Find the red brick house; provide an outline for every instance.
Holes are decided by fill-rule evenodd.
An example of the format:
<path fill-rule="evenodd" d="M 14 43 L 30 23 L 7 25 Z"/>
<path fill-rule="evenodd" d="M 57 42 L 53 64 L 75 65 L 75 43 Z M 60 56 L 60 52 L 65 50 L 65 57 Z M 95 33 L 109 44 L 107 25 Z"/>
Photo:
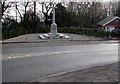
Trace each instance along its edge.
<path fill-rule="evenodd" d="M 108 17 L 103 20 L 99 22 L 98 21 L 97 27 L 100 28 L 105 29 L 107 31 L 117 30 L 120 29 L 120 18 L 116 16 L 111 16 L 109 17 Z"/>

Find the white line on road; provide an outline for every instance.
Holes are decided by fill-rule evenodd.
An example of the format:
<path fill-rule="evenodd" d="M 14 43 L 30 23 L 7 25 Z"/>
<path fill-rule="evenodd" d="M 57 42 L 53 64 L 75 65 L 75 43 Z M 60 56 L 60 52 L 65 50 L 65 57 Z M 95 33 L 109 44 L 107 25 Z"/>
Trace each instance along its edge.
<path fill-rule="evenodd" d="M 5 57 L 3 54 L 3 60 L 14 59 L 27 57 L 38 56 L 50 55 L 61 54 L 65 53 L 69 53 L 80 52 L 78 51 L 58 51 L 60 52 L 56 51 L 58 52 L 43 52 L 37 53 L 39 52 L 35 53 L 28 53 L 24 54 L 26 53 L 17 54 L 19 53 L 15 54 L 11 54 Z M 6 55 L 6 54 L 5 53 L 5 55 Z"/>
<path fill-rule="evenodd" d="M 102 53 L 98 53 L 102 55 L 103 54 L 104 54 L 106 53 L 104 52 L 109 52 L 107 53 L 106 54 L 111 54 L 109 53 L 113 54 L 118 54 L 118 44 L 110 44 L 110 46 L 106 48 L 107 47 L 105 47 L 102 45 L 107 45 L 105 44 L 98 44 L 102 46 L 99 46 L 102 47 L 103 46 L 103 48 L 100 48 L 96 47 L 92 46 L 93 47 L 94 47 L 94 51 L 93 49 L 91 50 L 88 49 L 84 50 L 80 48 L 80 50 L 76 49 L 78 50 L 72 50 L 60 51 L 56 51 L 50 52 L 52 51 L 44 52 L 39 52 L 25 53 L 19 53 L 7 54 L 3 54 L 2 59 L 4 60 L 15 59 L 27 57 L 39 56 L 52 55 L 59 54 L 72 53 L 81 52 L 79 53 L 88 52 L 93 53 L 98 51 Z M 91 46 L 92 45 L 88 45 L 87 44 L 88 48 L 91 47 Z M 85 46 L 81 46 L 82 48 Z"/>

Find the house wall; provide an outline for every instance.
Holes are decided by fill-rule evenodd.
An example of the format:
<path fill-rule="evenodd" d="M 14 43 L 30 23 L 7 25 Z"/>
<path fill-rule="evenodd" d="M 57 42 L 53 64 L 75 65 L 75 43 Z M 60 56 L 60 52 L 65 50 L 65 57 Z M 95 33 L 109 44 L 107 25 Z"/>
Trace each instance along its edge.
<path fill-rule="evenodd" d="M 105 25 L 105 27 L 109 26 L 113 26 L 117 29 L 120 29 L 120 19 L 116 19 L 111 22 Z"/>

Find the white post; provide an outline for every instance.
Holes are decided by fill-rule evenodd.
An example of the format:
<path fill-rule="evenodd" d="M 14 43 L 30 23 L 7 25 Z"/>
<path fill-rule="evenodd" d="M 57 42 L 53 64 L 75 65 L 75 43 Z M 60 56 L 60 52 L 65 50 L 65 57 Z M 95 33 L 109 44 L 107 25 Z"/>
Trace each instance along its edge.
<path fill-rule="evenodd" d="M 55 6 L 56 8 L 55 4 L 53 7 L 53 20 L 51 26 L 51 30 L 50 31 L 53 35 L 57 34 L 57 24 L 55 22 Z"/>
<path fill-rule="evenodd" d="M 53 20 L 52 22 L 54 25 L 55 21 L 55 5 L 53 8 Z"/>

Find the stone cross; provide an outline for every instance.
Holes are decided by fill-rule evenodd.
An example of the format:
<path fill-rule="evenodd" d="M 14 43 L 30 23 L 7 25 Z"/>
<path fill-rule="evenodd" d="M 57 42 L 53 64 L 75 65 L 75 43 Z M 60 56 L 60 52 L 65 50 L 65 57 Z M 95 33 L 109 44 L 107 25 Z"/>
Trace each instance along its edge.
<path fill-rule="evenodd" d="M 57 28 L 57 24 L 55 22 L 55 8 L 56 6 L 54 4 L 53 9 L 53 18 L 51 26 L 50 33 L 52 33 L 54 35 L 58 33 Z"/>

